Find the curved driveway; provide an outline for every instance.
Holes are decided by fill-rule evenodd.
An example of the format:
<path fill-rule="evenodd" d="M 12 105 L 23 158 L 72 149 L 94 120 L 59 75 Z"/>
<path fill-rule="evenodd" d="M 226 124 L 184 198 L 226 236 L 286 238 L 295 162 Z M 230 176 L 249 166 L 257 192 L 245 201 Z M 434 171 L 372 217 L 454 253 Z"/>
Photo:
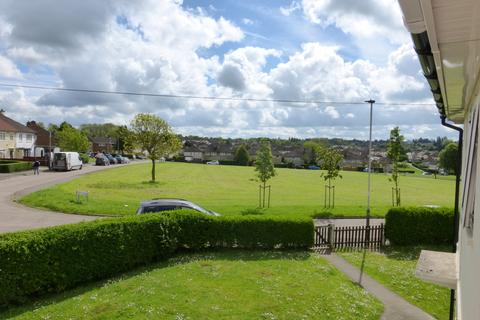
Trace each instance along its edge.
<path fill-rule="evenodd" d="M 41 172 L 39 176 L 34 176 L 32 172 L 11 174 L 0 174 L 0 233 L 39 228 L 45 227 L 93 220 L 100 217 L 95 216 L 91 216 L 67 214 L 49 211 L 26 207 L 15 202 L 15 200 L 26 194 L 60 183 L 71 180 L 79 176 L 93 172 L 119 167 L 126 165 L 98 166 L 87 165 L 81 170 L 77 170 L 66 172 L 51 172 L 47 170 Z M 135 163 L 145 163 L 143 161 Z"/>

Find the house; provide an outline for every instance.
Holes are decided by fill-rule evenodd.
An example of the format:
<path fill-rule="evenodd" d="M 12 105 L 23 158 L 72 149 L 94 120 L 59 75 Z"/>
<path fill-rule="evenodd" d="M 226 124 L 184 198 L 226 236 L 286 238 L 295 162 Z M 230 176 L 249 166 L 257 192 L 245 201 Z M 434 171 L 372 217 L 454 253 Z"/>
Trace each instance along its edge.
<path fill-rule="evenodd" d="M 20 159 L 27 157 L 34 156 L 36 136 L 35 131 L 21 124 L 6 116 L 4 110 L 0 110 L 0 158 L 11 158 Z"/>
<path fill-rule="evenodd" d="M 26 126 L 34 131 L 37 137 L 35 145 L 34 157 L 44 157 L 48 156 L 52 152 L 57 152 L 60 150 L 57 146 L 57 140 L 55 136 L 51 134 L 52 133 L 39 125 L 34 121 L 28 121 Z"/>
<path fill-rule="evenodd" d="M 191 162 L 192 161 L 202 161 L 204 160 L 203 156 L 203 152 L 197 147 L 193 145 L 189 145 L 191 146 L 184 146 L 183 151 L 183 155 L 185 159 L 185 161 Z"/>
<path fill-rule="evenodd" d="M 456 203 L 455 230 L 455 243 L 451 245 L 456 249 L 456 253 L 447 253 L 428 251 L 422 251 L 417 268 L 417 275 L 426 280 L 454 289 L 451 293 L 452 302 L 450 319 L 454 318 L 453 309 L 457 311 L 457 319 L 479 319 L 480 308 L 480 180 L 477 173 L 480 168 L 480 160 L 478 153 L 480 90 L 479 82 L 480 72 L 480 20 L 478 16 L 480 9 L 480 1 L 476 0 L 399 0 L 407 29 L 411 34 L 414 46 L 440 115 L 442 125 L 458 132 L 462 147 L 461 176 L 457 177 L 457 183 L 461 183 L 462 194 L 456 188 Z"/>
<path fill-rule="evenodd" d="M 89 139 L 91 143 L 91 148 L 92 152 L 97 153 L 99 152 L 112 153 L 117 149 L 117 140 L 116 138 L 108 137 L 89 137 Z"/>

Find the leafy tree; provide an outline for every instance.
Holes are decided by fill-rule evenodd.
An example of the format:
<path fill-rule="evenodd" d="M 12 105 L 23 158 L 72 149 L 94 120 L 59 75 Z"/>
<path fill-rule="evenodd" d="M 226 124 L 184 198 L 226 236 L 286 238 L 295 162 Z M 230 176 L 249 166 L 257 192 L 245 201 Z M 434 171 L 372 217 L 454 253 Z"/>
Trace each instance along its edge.
<path fill-rule="evenodd" d="M 343 178 L 340 174 L 340 164 L 343 160 L 343 155 L 339 152 L 333 149 L 329 148 L 330 149 L 324 149 L 319 157 L 317 161 L 322 163 L 322 169 L 326 170 L 326 173 L 321 173 L 325 181 L 328 181 L 328 207 L 330 207 L 330 203 L 332 187 L 332 182 L 337 178 Z M 325 194 L 325 205 L 327 208 L 327 191 Z M 333 198 L 333 207 L 336 200 Z M 334 197 L 335 193 L 333 193 L 333 197 Z"/>
<path fill-rule="evenodd" d="M 320 143 L 313 141 L 306 141 L 303 146 L 304 146 L 304 153 L 303 158 L 305 163 L 313 165 L 317 163 L 318 159 L 322 153 L 323 147 Z"/>
<path fill-rule="evenodd" d="M 70 125 L 64 125 L 62 129 L 56 132 L 56 137 L 59 146 L 62 150 L 69 151 L 85 152 L 90 148 L 90 143 L 86 135 L 79 130 L 75 128 Z"/>
<path fill-rule="evenodd" d="M 439 154 L 439 163 L 440 167 L 447 171 L 447 172 L 457 174 L 458 154 L 458 147 L 457 143 L 451 142 L 450 141 L 443 149 Z"/>
<path fill-rule="evenodd" d="M 263 208 L 265 205 L 265 196 L 266 182 L 270 179 L 276 175 L 276 174 L 273 162 L 273 158 L 271 150 L 270 142 L 267 140 L 263 140 L 259 149 L 257 152 L 255 163 L 255 170 L 259 179 L 263 184 Z"/>
<path fill-rule="evenodd" d="M 175 134 L 167 122 L 156 115 L 145 113 L 138 113 L 131 122 L 131 133 L 128 137 L 128 144 L 139 147 L 142 151 L 146 151 L 148 154 L 148 158 L 152 160 L 151 181 L 155 183 L 155 164 L 157 160 L 164 156 L 178 152 L 181 148 L 181 141 Z"/>
<path fill-rule="evenodd" d="M 326 170 L 326 173 L 321 173 L 325 181 L 328 181 L 329 187 L 331 187 L 331 182 L 337 178 L 343 178 L 340 174 L 340 164 L 343 160 L 343 155 L 339 152 L 330 148 L 323 151 L 318 159 L 318 161 L 322 163 L 322 169 Z"/>
<path fill-rule="evenodd" d="M 234 159 L 237 164 L 244 166 L 248 166 L 250 161 L 250 157 L 247 149 L 245 145 L 243 144 L 236 150 Z"/>
<path fill-rule="evenodd" d="M 390 132 L 390 137 L 387 148 L 387 154 L 388 158 L 392 161 L 392 174 L 391 181 L 393 181 L 395 186 L 395 195 L 394 204 L 399 207 L 401 202 L 400 200 L 399 177 L 399 165 L 403 154 L 405 154 L 402 144 L 403 144 L 404 138 L 400 133 L 399 127 L 394 127 Z"/>

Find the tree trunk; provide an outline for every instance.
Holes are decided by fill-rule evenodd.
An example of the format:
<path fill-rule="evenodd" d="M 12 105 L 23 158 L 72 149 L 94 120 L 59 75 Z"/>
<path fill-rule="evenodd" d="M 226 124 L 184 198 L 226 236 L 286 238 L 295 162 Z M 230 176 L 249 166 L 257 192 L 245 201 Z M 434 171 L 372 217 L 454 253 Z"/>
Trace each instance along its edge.
<path fill-rule="evenodd" d="M 152 159 L 152 164 L 151 179 L 152 182 L 155 182 L 155 174 L 156 172 L 155 167 L 156 163 L 155 165 L 155 161 L 156 160 Z"/>

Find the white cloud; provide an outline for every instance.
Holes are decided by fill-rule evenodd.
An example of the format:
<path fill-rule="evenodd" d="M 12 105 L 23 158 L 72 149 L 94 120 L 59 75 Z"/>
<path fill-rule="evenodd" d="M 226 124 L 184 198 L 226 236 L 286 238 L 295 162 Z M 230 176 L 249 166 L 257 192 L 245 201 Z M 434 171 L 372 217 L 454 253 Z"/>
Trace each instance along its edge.
<path fill-rule="evenodd" d="M 282 15 L 287 16 L 289 16 L 294 12 L 301 9 L 301 5 L 297 2 L 299 1 L 292 1 L 288 7 L 280 7 L 280 11 Z"/>
<path fill-rule="evenodd" d="M 404 43 L 406 39 L 406 33 L 402 24 L 401 12 L 396 0 L 344 0 L 340 1 L 332 0 L 302 0 L 302 8 L 305 15 L 311 22 L 325 26 L 333 25 L 345 32 L 361 38 L 372 38 L 379 35 L 395 43 Z"/>
<path fill-rule="evenodd" d="M 243 24 L 246 25 L 253 25 L 255 22 L 252 20 L 248 18 L 243 18 L 242 21 Z"/>
<path fill-rule="evenodd" d="M 83 21 L 73 18 L 72 23 L 50 15 L 62 15 L 69 3 L 59 2 L 52 13 L 37 4 L 31 8 L 19 2 L 8 1 L 9 6 L 0 5 L 0 25 L 9 26 L 8 32 L 0 30 L 0 74 L 22 75 L 16 67 L 15 62 L 27 63 L 28 67 L 43 68 L 53 85 L 76 88 L 228 97 L 292 99 L 331 101 L 362 101 L 371 97 L 383 102 L 431 102 L 431 96 L 419 71 L 417 58 L 410 46 L 399 46 L 390 54 L 385 54 L 386 65 L 378 65 L 365 59 L 344 59 L 340 53 L 342 47 L 313 42 L 304 44 L 290 55 L 277 49 L 255 46 L 243 46 L 244 31 L 226 18 L 212 18 L 204 11 L 183 9 L 179 1 L 142 0 L 141 6 L 128 1 L 104 1 L 98 11 L 88 14 L 97 7 L 96 2 L 87 1 L 76 5 L 76 10 L 83 15 Z M 48 123 L 66 120 L 75 124 L 110 121 L 126 124 L 136 112 L 153 112 L 163 117 L 183 133 L 230 136 L 327 136 L 364 137 L 354 131 L 362 130 L 368 119 L 368 107 L 364 106 L 310 104 L 306 105 L 276 104 L 270 102 L 220 101 L 152 98 L 147 97 L 58 92 L 44 92 L 20 89 L 12 91 L 0 88 L 0 104 L 17 119 L 24 121 L 34 119 Z M 435 134 L 428 130 L 436 120 L 434 107 L 407 107 L 375 106 L 375 123 L 380 127 L 401 124 L 412 133 L 416 125 L 426 134 Z M 307 8 L 304 1 L 303 11 L 316 23 L 342 25 L 343 13 L 331 13 L 337 18 L 325 18 L 316 7 Z M 206 57 L 199 54 L 204 48 L 214 49 L 227 43 L 235 45 L 226 53 Z M 31 35 L 26 34 L 30 17 L 39 26 Z M 61 35 L 51 35 L 50 17 L 55 28 L 66 31 Z M 395 25 L 389 22 L 384 28 L 395 31 Z M 34 70 L 24 74 L 25 77 L 35 77 Z M 319 5 L 335 5 L 327 1 L 319 1 Z M 381 17 L 373 21 L 378 24 L 383 23 Z M 298 7 L 299 3 L 293 2 L 289 8 Z M 94 25 L 89 25 L 91 19 L 96 19 Z M 43 7 L 50 2 L 42 0 Z M 42 17 L 34 17 L 41 12 Z"/>
<path fill-rule="evenodd" d="M 22 76 L 20 71 L 12 61 L 6 57 L 0 56 L 0 77 L 11 78 L 21 78 Z"/>

